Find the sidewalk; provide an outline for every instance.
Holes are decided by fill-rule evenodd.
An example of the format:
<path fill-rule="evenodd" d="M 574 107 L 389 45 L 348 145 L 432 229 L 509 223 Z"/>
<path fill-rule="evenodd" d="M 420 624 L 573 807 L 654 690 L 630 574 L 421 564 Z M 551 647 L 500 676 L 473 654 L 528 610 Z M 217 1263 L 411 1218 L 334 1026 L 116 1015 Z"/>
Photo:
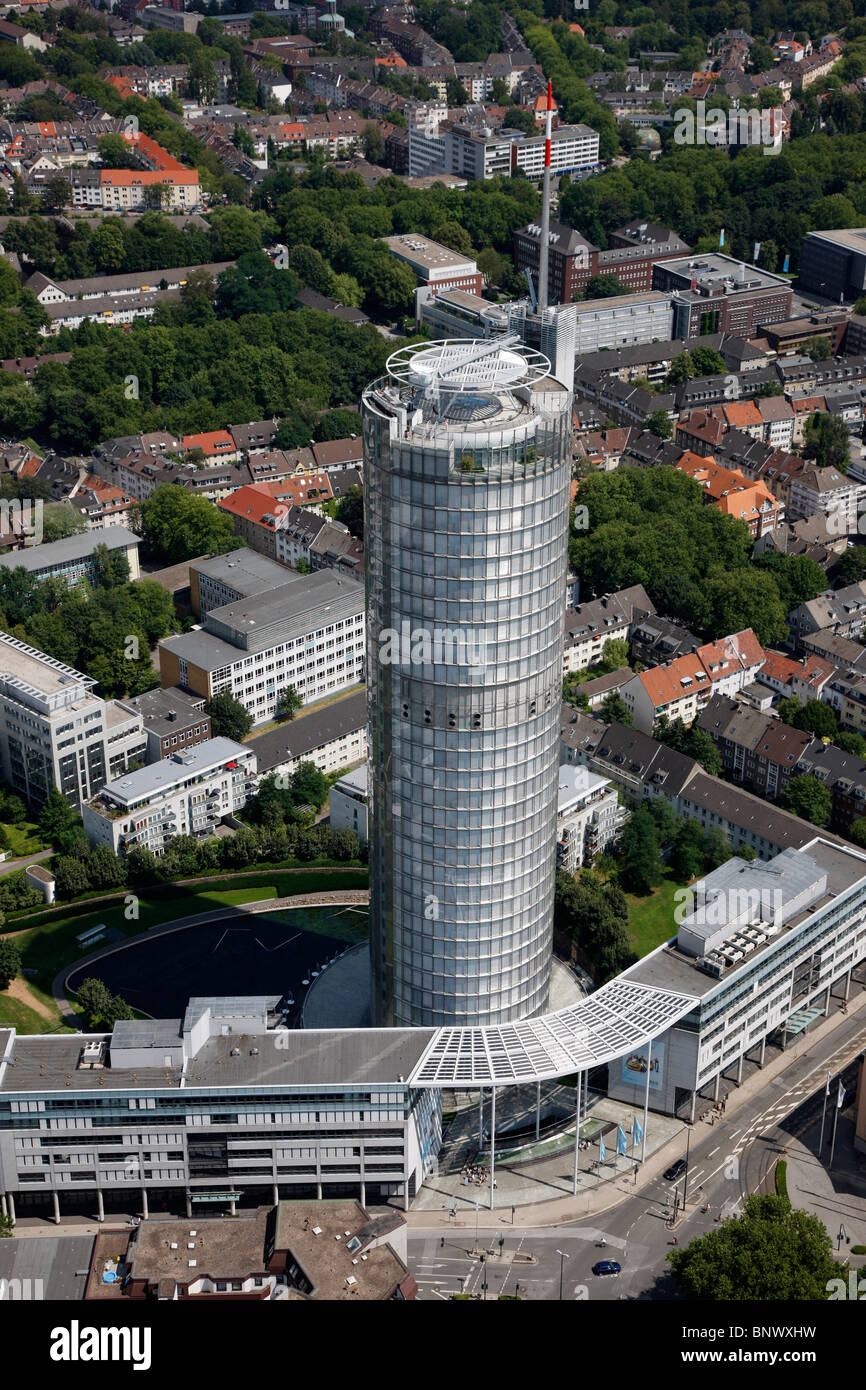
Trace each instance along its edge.
<path fill-rule="evenodd" d="M 647 1130 L 647 1160 L 640 1168 L 636 1185 L 629 1177 L 617 1176 L 574 1194 L 520 1206 L 496 1186 L 494 1211 L 489 1209 L 489 1188 L 472 1188 L 472 1209 L 466 1208 L 452 1221 L 448 1210 L 414 1207 L 405 1215 L 409 1226 L 456 1228 L 474 1225 L 476 1196 L 482 1203 L 481 1220 L 486 1210 L 487 1227 L 513 1224 L 517 1227 L 540 1227 L 555 1226 L 607 1212 L 648 1188 L 675 1159 L 682 1156 L 683 1144 L 681 1137 L 685 1122 L 650 1112 Z M 837 1011 L 810 1032 L 802 1034 L 778 1055 L 727 1094 L 724 1118 L 697 1119 L 694 1128 L 694 1143 L 704 1137 L 704 1130 L 714 1125 L 722 1135 L 728 1123 L 774 1079 L 782 1074 L 791 1063 L 808 1055 L 812 1046 L 833 1032 L 845 1017 Z M 861 986 L 857 995 L 848 1004 L 848 1016 L 866 1013 L 866 988 Z M 676 1125 L 675 1133 L 664 1136 L 660 1146 L 653 1146 L 661 1123 Z M 711 1109 L 711 1102 L 703 1101 L 703 1107 Z M 512 1223 L 512 1204 L 517 1206 Z M 699 1100 L 696 1114 L 702 1113 Z"/>

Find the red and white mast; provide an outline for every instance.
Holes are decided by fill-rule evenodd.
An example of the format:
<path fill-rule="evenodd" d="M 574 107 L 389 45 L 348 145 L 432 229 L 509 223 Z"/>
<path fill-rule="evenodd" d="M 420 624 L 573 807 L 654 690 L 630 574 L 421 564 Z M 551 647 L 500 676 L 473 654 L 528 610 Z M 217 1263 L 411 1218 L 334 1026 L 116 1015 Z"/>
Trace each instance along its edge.
<path fill-rule="evenodd" d="M 548 306 L 548 265 L 551 181 L 551 143 L 553 106 L 552 89 L 552 82 L 549 80 L 545 130 L 545 142 L 542 213 L 539 260 L 538 309 L 542 311 Z"/>

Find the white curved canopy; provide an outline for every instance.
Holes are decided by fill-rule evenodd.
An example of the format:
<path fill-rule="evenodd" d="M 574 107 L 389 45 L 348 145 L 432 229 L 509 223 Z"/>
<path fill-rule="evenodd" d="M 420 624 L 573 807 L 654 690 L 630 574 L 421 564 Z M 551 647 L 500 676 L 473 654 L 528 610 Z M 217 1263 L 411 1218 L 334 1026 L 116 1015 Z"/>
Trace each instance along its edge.
<path fill-rule="evenodd" d="M 637 984 L 618 977 L 582 1001 L 555 1013 L 507 1025 L 483 1027 L 447 1027 L 436 1029 L 408 1080 L 410 1085 L 457 1089 L 548 1080 L 616 1060 L 660 1035 L 696 1007 L 694 997 Z"/>

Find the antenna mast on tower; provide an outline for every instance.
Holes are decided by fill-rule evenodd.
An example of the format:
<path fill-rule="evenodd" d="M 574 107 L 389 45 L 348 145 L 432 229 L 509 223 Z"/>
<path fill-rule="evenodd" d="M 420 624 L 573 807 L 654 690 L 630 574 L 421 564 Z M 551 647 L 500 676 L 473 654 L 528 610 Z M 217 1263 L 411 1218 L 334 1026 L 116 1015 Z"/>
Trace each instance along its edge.
<path fill-rule="evenodd" d="M 548 305 L 548 267 L 551 179 L 551 143 L 553 103 L 552 96 L 552 82 L 549 80 L 545 130 L 545 144 L 542 212 L 539 260 L 538 308 L 541 313 Z"/>

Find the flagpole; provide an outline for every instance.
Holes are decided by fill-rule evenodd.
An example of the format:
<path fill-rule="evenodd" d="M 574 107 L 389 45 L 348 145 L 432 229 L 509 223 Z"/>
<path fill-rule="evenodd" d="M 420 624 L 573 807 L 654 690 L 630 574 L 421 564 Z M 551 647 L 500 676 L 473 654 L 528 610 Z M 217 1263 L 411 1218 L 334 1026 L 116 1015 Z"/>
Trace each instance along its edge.
<path fill-rule="evenodd" d="M 578 1070 L 577 1077 L 576 1100 L 575 1138 L 573 1179 L 573 1194 L 577 1194 L 578 1186 L 579 1160 L 580 1124 L 582 1073 Z"/>
<path fill-rule="evenodd" d="M 648 1113 L 650 1076 L 652 1051 L 652 1040 L 649 1040 L 647 1047 L 647 1067 L 645 1093 L 644 1116 L 642 1140 L 641 1162 L 645 1162 L 646 1152 L 646 1144 Z"/>
<path fill-rule="evenodd" d="M 828 1071 L 825 1089 L 819 1145 L 818 1155 L 820 1157 L 823 1147 L 823 1143 L 825 1128 L 827 1101 L 829 1093 L 831 1077 L 831 1073 Z"/>
<path fill-rule="evenodd" d="M 829 1169 L 832 1169 L 834 1158 L 837 1128 L 839 1113 L 843 1103 L 845 1093 L 840 1080 L 837 1102 L 835 1109 L 830 1158 L 829 1165 Z"/>

